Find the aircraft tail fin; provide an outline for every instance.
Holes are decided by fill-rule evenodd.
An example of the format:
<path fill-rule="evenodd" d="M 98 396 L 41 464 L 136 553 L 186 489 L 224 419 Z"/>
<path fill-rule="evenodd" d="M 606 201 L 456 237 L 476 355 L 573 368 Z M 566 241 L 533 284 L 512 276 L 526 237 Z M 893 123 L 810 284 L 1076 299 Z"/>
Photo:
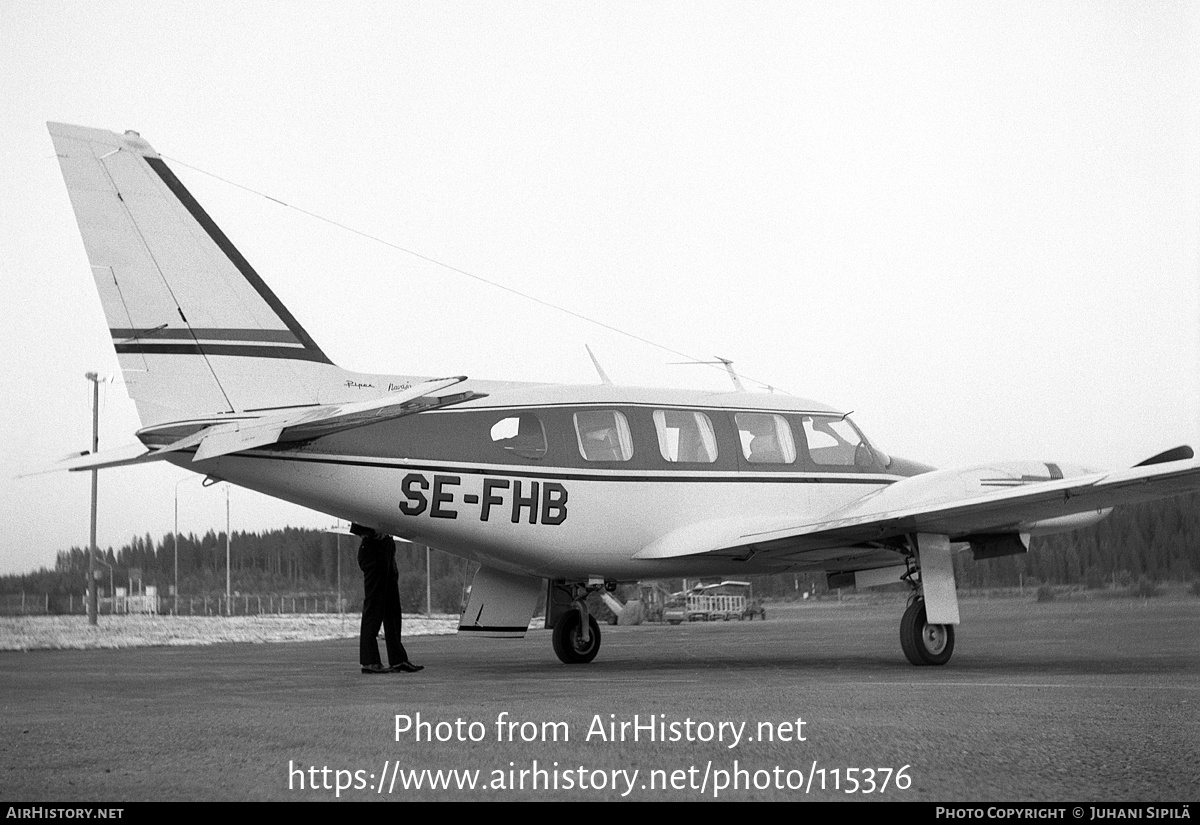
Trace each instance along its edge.
<path fill-rule="evenodd" d="M 129 392 L 145 427 L 190 418 L 328 402 L 329 390 L 345 377 L 284 306 L 153 149 L 134 131 L 121 135 L 104 130 L 50 123 L 49 128 Z"/>

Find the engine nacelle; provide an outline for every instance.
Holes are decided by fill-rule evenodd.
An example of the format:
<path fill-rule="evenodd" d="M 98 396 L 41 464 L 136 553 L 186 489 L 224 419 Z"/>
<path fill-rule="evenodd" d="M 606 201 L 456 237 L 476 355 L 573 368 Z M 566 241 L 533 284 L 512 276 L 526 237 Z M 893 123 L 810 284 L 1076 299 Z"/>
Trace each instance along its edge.
<path fill-rule="evenodd" d="M 1101 521 L 1111 513 L 1113 508 L 1102 509 L 1073 514 L 1026 523 L 1021 526 L 1022 531 L 1035 535 L 1044 535 L 1075 530 L 1091 526 Z"/>

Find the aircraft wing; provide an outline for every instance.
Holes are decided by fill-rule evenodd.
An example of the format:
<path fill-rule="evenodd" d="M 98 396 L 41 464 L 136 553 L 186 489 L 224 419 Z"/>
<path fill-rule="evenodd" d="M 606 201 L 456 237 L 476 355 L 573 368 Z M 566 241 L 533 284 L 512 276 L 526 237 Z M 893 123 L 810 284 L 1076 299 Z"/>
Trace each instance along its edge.
<path fill-rule="evenodd" d="M 874 492 L 818 520 L 803 522 L 780 515 L 692 525 L 663 537 L 635 553 L 635 558 L 649 559 L 708 554 L 745 558 L 758 553 L 786 556 L 825 549 L 869 544 L 916 533 L 944 534 L 954 541 L 968 541 L 974 536 L 1027 533 L 1041 522 L 1200 490 L 1200 461 L 1187 459 L 1109 472 L 1089 473 L 1063 479 L 1022 481 L 1020 475 L 1004 474 L 983 467 L 962 471 L 941 471 L 908 478 Z M 997 480 L 1011 485 L 1000 489 L 986 485 Z"/>

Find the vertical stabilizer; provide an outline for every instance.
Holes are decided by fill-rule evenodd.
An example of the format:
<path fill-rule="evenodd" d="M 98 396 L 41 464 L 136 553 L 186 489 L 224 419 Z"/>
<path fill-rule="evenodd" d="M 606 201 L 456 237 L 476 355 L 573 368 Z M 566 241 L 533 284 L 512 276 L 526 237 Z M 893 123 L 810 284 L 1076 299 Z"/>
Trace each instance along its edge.
<path fill-rule="evenodd" d="M 49 127 L 129 393 L 145 426 L 203 416 L 318 403 L 323 388 L 341 374 L 149 145 L 137 135 L 52 123 Z"/>

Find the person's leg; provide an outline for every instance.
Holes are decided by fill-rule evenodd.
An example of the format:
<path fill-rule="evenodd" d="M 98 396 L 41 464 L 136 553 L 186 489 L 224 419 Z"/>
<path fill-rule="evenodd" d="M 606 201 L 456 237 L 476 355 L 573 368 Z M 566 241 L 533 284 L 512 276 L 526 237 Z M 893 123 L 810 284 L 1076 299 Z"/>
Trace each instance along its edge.
<path fill-rule="evenodd" d="M 362 620 L 360 631 L 360 664 L 365 667 L 373 665 L 381 665 L 377 636 L 385 617 L 386 597 L 388 581 L 385 567 L 381 569 L 378 557 L 368 540 L 364 540 L 359 549 L 358 560 L 364 575 L 364 594 Z"/>
<path fill-rule="evenodd" d="M 383 614 L 383 625 L 388 655 L 389 665 L 393 667 L 408 660 L 408 656 L 402 641 L 402 607 L 398 590 L 398 583 L 394 578 L 387 587 L 386 602 Z"/>

